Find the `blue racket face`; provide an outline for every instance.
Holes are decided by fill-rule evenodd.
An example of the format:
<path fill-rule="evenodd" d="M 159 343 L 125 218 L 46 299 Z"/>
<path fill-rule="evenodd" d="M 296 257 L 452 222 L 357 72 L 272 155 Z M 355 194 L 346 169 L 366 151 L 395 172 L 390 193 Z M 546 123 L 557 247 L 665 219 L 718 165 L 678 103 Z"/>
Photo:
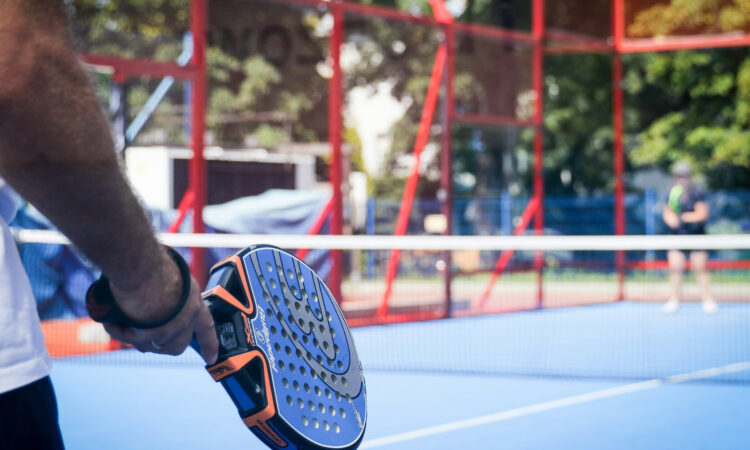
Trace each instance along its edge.
<path fill-rule="evenodd" d="M 361 441 L 366 423 L 366 394 L 363 374 L 353 341 L 341 310 L 323 281 L 301 260 L 275 247 L 255 246 L 240 252 L 233 262 L 213 270 L 209 286 L 214 288 L 208 299 L 214 299 L 211 307 L 221 345 L 220 362 L 207 369 L 217 381 L 221 381 L 237 406 L 246 424 L 271 448 L 356 448 Z M 227 284 L 235 298 L 244 297 L 243 301 L 235 302 L 227 292 L 216 294 L 215 287 Z M 241 282 L 232 274 L 242 270 Z"/>
<path fill-rule="evenodd" d="M 278 414 L 288 425 L 321 447 L 346 447 L 359 440 L 364 430 L 366 419 L 366 395 L 363 374 L 352 339 L 341 310 L 323 281 L 306 265 L 296 257 L 272 247 L 260 247 L 242 255 L 257 313 L 251 322 L 255 340 L 259 348 L 266 356 L 275 393 Z"/>

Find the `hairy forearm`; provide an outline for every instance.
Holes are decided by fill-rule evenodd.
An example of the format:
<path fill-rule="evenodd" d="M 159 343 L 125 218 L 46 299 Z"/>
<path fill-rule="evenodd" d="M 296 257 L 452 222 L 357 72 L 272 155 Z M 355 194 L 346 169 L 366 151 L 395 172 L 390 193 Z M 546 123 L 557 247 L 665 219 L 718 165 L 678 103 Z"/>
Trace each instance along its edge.
<path fill-rule="evenodd" d="M 42 8 L 33 14 L 17 10 L 19 1 L 0 1 L 8 13 L 0 23 L 0 114 L 0 174 L 25 198 L 37 207 L 93 261 L 109 275 L 113 283 L 126 289 L 135 286 L 164 256 L 154 237 L 148 220 L 120 170 L 106 120 L 95 98 L 85 73 L 72 52 L 61 2 L 20 2 Z"/>

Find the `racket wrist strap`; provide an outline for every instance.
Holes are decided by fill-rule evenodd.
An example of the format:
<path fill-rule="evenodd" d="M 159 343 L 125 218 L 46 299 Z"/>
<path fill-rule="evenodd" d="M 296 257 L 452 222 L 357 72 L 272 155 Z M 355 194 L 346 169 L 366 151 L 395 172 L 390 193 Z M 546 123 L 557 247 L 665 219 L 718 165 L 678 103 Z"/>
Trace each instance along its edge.
<path fill-rule="evenodd" d="M 109 279 L 103 274 L 90 286 L 86 294 L 86 307 L 89 314 L 95 321 L 102 323 L 113 323 L 139 329 L 151 329 L 161 327 L 175 318 L 183 309 L 190 295 L 191 275 L 187 264 L 180 254 L 170 246 L 165 246 L 168 253 L 179 269 L 181 280 L 181 291 L 180 298 L 176 306 L 165 316 L 156 320 L 140 321 L 135 320 L 126 315 L 117 304 L 110 287 Z"/>

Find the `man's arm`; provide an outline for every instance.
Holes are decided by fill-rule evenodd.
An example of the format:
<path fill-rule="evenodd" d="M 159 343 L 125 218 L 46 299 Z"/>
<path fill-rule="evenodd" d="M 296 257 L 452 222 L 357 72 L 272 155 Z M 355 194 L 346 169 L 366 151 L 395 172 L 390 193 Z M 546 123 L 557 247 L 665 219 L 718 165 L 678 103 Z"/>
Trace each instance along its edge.
<path fill-rule="evenodd" d="M 680 224 L 680 217 L 670 208 L 668 204 L 665 204 L 662 213 L 662 217 L 667 226 L 673 229 L 677 229 Z"/>
<path fill-rule="evenodd" d="M 686 223 L 698 223 L 706 221 L 708 217 L 709 210 L 706 201 L 699 201 L 694 204 L 694 211 L 685 212 L 680 215 L 681 220 Z"/>
<path fill-rule="evenodd" d="M 126 314 L 137 321 L 165 317 L 177 303 L 180 295 L 180 276 L 177 267 L 157 241 L 143 210 L 120 170 L 107 123 L 86 76 L 73 52 L 63 2 L 59 0 L 0 0 L 0 107 L 0 174 L 26 199 L 36 206 L 85 254 L 108 275 L 116 300 Z M 196 332 L 207 362 L 213 362 L 218 346 L 210 314 L 201 301 L 197 285 L 193 279 L 191 297 L 183 311 L 169 324 L 154 330 L 134 330 L 108 325 L 109 332 L 144 351 L 153 351 L 151 341 L 163 347 L 160 353 L 181 353 Z"/>

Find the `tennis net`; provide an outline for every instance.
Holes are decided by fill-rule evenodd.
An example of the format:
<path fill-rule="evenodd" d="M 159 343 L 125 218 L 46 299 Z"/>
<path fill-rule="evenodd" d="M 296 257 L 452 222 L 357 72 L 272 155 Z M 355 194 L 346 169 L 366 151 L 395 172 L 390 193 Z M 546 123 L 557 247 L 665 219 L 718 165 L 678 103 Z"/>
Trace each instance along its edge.
<path fill-rule="evenodd" d="M 324 277 L 335 271 L 329 255 L 341 251 L 340 303 L 351 324 L 365 370 L 415 370 L 536 376 L 646 379 L 667 377 L 717 369 L 711 380 L 750 382 L 750 235 L 670 236 L 321 236 L 164 234 L 161 239 L 190 257 L 189 247 L 207 247 L 209 265 L 239 248 L 263 242 L 305 254 L 305 260 Z M 144 361 L 106 336 L 100 326 L 84 318 L 83 294 L 96 273 L 55 231 L 16 230 L 16 238 L 37 298 L 48 346 L 55 357 L 76 357 L 84 361 Z M 665 302 L 676 294 L 669 277 L 683 274 L 679 294 L 680 304 Z M 146 358 L 156 363 L 197 362 L 196 355 L 176 359 L 165 357 Z M 669 270 L 669 252 L 674 260 L 685 260 L 685 271 Z M 700 268 L 706 258 L 708 285 Z"/>

